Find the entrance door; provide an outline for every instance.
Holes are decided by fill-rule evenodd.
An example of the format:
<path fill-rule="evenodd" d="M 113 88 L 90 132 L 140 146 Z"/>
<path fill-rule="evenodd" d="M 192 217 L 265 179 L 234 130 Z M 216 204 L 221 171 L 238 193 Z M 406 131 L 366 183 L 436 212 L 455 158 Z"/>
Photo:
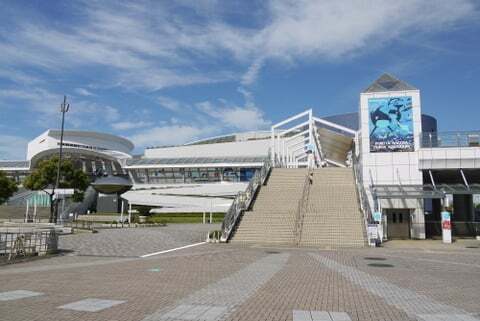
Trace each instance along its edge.
<path fill-rule="evenodd" d="M 387 237 L 390 239 L 410 239 L 410 209 L 387 209 Z"/>

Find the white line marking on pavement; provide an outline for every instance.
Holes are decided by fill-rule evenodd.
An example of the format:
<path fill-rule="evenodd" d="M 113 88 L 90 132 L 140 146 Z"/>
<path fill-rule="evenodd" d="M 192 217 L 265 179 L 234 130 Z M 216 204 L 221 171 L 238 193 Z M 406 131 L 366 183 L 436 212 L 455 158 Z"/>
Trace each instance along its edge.
<path fill-rule="evenodd" d="M 413 318 L 419 315 L 460 315 L 464 316 L 469 314 L 466 311 L 437 301 L 431 298 L 425 294 L 419 293 L 412 289 L 404 288 L 389 282 L 383 278 L 360 270 L 354 267 L 348 265 L 344 265 L 323 255 L 311 253 L 309 254 L 326 267 L 338 273 L 355 284 L 371 293 L 380 297 L 388 304 L 392 305 L 399 309 L 404 311 L 408 315 Z M 462 319 L 455 319 L 459 321 Z"/>
<path fill-rule="evenodd" d="M 206 244 L 206 242 L 199 242 L 201 243 L 196 243 L 180 247 L 172 249 L 157 252 L 146 254 L 139 257 L 141 258 L 145 258 L 157 255 L 171 252 L 179 250 L 196 246 L 204 244 Z"/>
<path fill-rule="evenodd" d="M 127 301 L 111 300 L 107 300 L 90 298 L 79 301 L 71 303 L 58 307 L 59 309 L 63 309 L 79 311 L 86 312 L 97 312 L 114 306 L 125 302 Z"/>
<path fill-rule="evenodd" d="M 216 321 L 228 319 L 228 317 L 239 306 L 249 298 L 278 272 L 283 269 L 290 256 L 290 253 L 281 253 L 276 255 L 271 255 L 263 257 L 224 278 L 209 284 L 205 287 L 192 293 L 186 297 L 169 306 L 160 309 L 143 319 L 143 321 L 175 320 L 202 321 Z"/>
<path fill-rule="evenodd" d="M 0 301 L 8 301 L 20 299 L 37 296 L 43 295 L 43 293 L 35 292 L 24 290 L 14 290 L 16 291 L 0 292 Z"/>
<path fill-rule="evenodd" d="M 293 310 L 293 321 L 351 321 L 351 319 L 347 313 L 343 312 L 337 312 L 319 311 L 297 310 Z"/>

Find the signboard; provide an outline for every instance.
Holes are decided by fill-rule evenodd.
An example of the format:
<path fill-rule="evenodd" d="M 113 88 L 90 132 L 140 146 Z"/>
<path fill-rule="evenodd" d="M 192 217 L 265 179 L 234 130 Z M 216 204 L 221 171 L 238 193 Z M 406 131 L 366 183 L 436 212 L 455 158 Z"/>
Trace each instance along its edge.
<path fill-rule="evenodd" d="M 380 212 L 374 212 L 373 215 L 373 220 L 376 222 L 381 222 L 382 220 L 382 213 Z"/>
<path fill-rule="evenodd" d="M 449 212 L 445 211 L 441 213 L 442 222 L 441 220 L 442 226 L 442 237 L 443 243 L 452 243 L 451 230 L 451 217 Z"/>
<path fill-rule="evenodd" d="M 378 229 L 378 225 L 376 224 L 368 224 L 367 230 L 367 234 L 369 245 L 374 246 L 376 245 L 376 241 L 379 237 Z"/>
<path fill-rule="evenodd" d="M 414 151 L 413 118 L 412 105 L 412 96 L 400 96 L 396 97 L 372 98 L 368 100 L 370 143 L 370 152 L 409 152 Z"/>

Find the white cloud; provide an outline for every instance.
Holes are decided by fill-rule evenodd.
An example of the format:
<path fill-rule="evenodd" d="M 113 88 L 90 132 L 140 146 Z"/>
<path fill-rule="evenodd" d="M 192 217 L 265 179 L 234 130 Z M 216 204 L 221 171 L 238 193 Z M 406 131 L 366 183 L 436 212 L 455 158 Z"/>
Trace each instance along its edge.
<path fill-rule="evenodd" d="M 98 111 L 104 115 L 108 123 L 116 121 L 120 118 L 120 112 L 115 108 L 110 106 L 106 106 L 104 107 L 99 109 Z"/>
<path fill-rule="evenodd" d="M 3 109 L 3 112 L 10 112 L 19 113 L 23 112 L 27 113 L 32 112 L 32 116 L 28 119 L 32 125 L 36 125 L 42 128 L 58 128 L 60 125 L 60 106 L 63 101 L 63 96 L 45 89 L 37 87 L 33 87 L 25 88 L 19 87 L 15 89 L 0 89 L 0 110 Z M 114 107 L 101 105 L 97 103 L 84 100 L 66 98 L 71 107 L 66 115 L 66 125 L 71 125 L 76 128 L 83 128 L 87 129 L 99 124 L 103 125 L 118 121 L 121 117 L 118 109 Z"/>
<path fill-rule="evenodd" d="M 207 101 L 197 103 L 193 105 L 188 104 L 169 97 L 161 97 L 164 104 L 168 105 L 171 110 L 184 112 L 181 119 L 173 117 L 161 126 L 157 126 L 142 130 L 131 136 L 131 140 L 138 146 L 151 146 L 174 145 L 186 143 L 195 140 L 231 131 L 264 129 L 269 126 L 271 122 L 265 119 L 263 112 L 256 106 L 251 92 L 241 87 L 238 90 L 244 98 L 244 106 L 239 106 L 224 99 L 219 99 L 215 102 Z M 185 122 L 192 123 L 196 125 L 190 125 Z"/>
<path fill-rule="evenodd" d="M 262 7 L 264 11 L 257 22 L 248 27 L 231 21 L 226 17 L 232 14 L 225 7 L 233 4 L 192 3 L 184 2 L 173 4 L 166 2 L 118 2 L 114 1 L 88 2 L 70 9 L 80 11 L 81 21 L 68 21 L 68 25 L 56 24 L 45 24 L 20 18 L 11 21 L 16 28 L 14 33 L 0 32 L 2 37 L 0 62 L 7 66 L 24 65 L 35 65 L 54 73 L 82 72 L 84 66 L 102 67 L 101 81 L 131 89 L 157 90 L 168 87 L 210 83 L 236 79 L 246 86 L 255 82 L 262 67 L 267 60 L 277 60 L 283 63 L 309 59 L 317 61 L 361 54 L 389 43 L 400 37 L 418 42 L 419 35 L 442 31 L 479 14 L 473 0 L 438 1 L 434 0 L 374 1 L 357 1 L 279 0 L 266 2 Z M 177 7 L 189 7 L 191 14 L 181 16 Z M 238 74 L 239 67 L 247 69 L 244 74 Z"/>
<path fill-rule="evenodd" d="M 85 100 L 73 99 L 69 101 L 70 105 L 70 109 L 66 116 L 66 122 L 67 124 L 79 129 L 93 129 L 100 126 L 106 127 L 110 124 L 117 122 L 121 118 L 120 111 L 116 108 L 111 106 Z"/>
<path fill-rule="evenodd" d="M 20 87 L 15 88 L 17 89 L 0 89 L 0 109 L 4 109 L 4 112 L 24 113 L 33 112 L 33 116 L 29 119 L 37 125 L 44 127 L 53 127 L 57 126 L 56 120 L 60 119 L 54 117 L 59 114 L 60 105 L 63 100 L 63 96 L 38 87 L 30 87 L 27 89 Z"/>
<path fill-rule="evenodd" d="M 140 128 L 144 128 L 152 126 L 153 124 L 152 122 L 140 121 L 135 122 L 131 121 L 126 121 L 122 122 L 119 122 L 111 124 L 112 128 L 116 130 L 128 130 Z"/>
<path fill-rule="evenodd" d="M 0 135 L 0 141 L 2 142 L 0 145 L 0 160 L 21 160 L 25 159 L 26 155 L 26 147 L 28 143 L 28 140 L 24 138 L 19 136 L 7 135 Z"/>
<path fill-rule="evenodd" d="M 187 107 L 186 105 L 182 103 L 175 99 L 173 99 L 169 97 L 163 96 L 158 96 L 157 99 L 161 106 L 171 111 L 177 112 L 181 111 Z"/>
<path fill-rule="evenodd" d="M 263 30 L 265 45 L 262 50 L 267 52 L 269 56 L 282 59 L 289 58 L 295 59 L 308 57 L 323 58 L 337 58 L 347 54 L 353 54 L 383 45 L 401 35 L 412 37 L 420 33 L 444 30 L 450 27 L 452 23 L 460 22 L 467 17 L 471 16 L 475 9 L 474 2 L 469 0 L 443 1 L 406 0 L 402 1 L 317 1 L 299 0 L 297 1 L 273 1 L 270 8 L 273 19 L 272 23 Z"/>
<path fill-rule="evenodd" d="M 25 86 L 0 89 L 0 112 L 32 112 L 31 122 L 44 127 L 57 127 L 60 119 L 58 108 L 64 96 L 39 85 L 46 81 L 53 85 L 72 83 L 79 80 L 98 89 L 120 87 L 128 91 L 155 91 L 171 87 L 214 83 L 234 80 L 244 87 L 238 89 L 246 99 L 243 105 L 219 99 L 211 99 L 195 106 L 154 94 L 163 107 L 179 113 L 187 111 L 184 119 L 170 120 L 160 126 L 162 120 L 155 121 L 157 127 L 141 130 L 152 125 L 146 115 L 139 117 L 138 122 L 121 120 L 119 108 L 90 101 L 92 92 L 84 88 L 73 89 L 79 97 L 72 97 L 72 107 L 67 116 L 67 125 L 79 128 L 97 128 L 106 124 L 117 130 L 140 129 L 135 138 L 142 144 L 165 144 L 178 143 L 232 129 L 245 130 L 264 128 L 270 124 L 246 87 L 257 81 L 262 70 L 274 63 L 290 66 L 300 61 L 321 62 L 327 60 L 341 60 L 364 54 L 401 39 L 405 41 L 420 42 L 430 34 L 446 31 L 479 15 L 475 0 L 442 0 L 366 1 L 273 0 L 261 3 L 261 14 L 246 11 L 249 21 L 229 18 L 243 12 L 234 7 L 244 2 L 195 2 L 107 1 L 72 3 L 63 8 L 76 13 L 74 19 L 60 19 L 52 25 L 50 17 L 37 17 L 19 12 L 8 16 L 0 14 L 8 28 L 0 29 L 0 78 Z M 195 121 L 195 125 L 187 125 L 186 120 Z M 185 16 L 178 12 L 189 12 Z"/>
<path fill-rule="evenodd" d="M 88 90 L 84 88 L 77 88 L 73 91 L 78 94 L 82 96 L 94 96 L 94 94 Z"/>
<path fill-rule="evenodd" d="M 11 69 L 0 69 L 0 78 L 19 84 L 28 85 L 34 84 L 40 82 L 40 80 L 36 77 L 28 74 L 20 70 L 16 69 L 17 70 Z"/>
<path fill-rule="evenodd" d="M 212 118 L 217 120 L 222 127 L 231 128 L 238 130 L 251 130 L 264 129 L 272 123 L 265 119 L 263 112 L 252 104 L 243 107 L 239 106 L 228 106 L 221 103 L 216 105 L 209 101 L 207 101 L 196 104 L 197 108 Z"/>
<path fill-rule="evenodd" d="M 137 147 L 142 146 L 160 146 L 181 144 L 207 136 L 217 131 L 214 127 L 198 127 L 186 125 L 167 125 L 160 127 L 154 127 L 140 132 L 130 137 L 130 138 Z"/>
<path fill-rule="evenodd" d="M 245 86 L 250 85 L 256 81 L 258 77 L 260 71 L 263 66 L 264 62 L 264 58 L 260 58 L 255 60 L 254 61 L 248 68 L 246 73 L 242 76 L 241 80 L 241 84 Z"/>

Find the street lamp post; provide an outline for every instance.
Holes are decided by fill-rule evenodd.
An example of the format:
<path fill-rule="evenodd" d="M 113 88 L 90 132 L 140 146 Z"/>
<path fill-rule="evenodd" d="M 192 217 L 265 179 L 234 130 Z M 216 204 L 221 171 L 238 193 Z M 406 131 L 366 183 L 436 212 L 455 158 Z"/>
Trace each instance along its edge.
<path fill-rule="evenodd" d="M 59 159 L 58 163 L 57 172 L 56 182 L 52 192 L 53 194 L 55 193 L 55 189 L 59 189 L 61 167 L 63 152 L 63 141 L 64 131 L 65 113 L 68 112 L 70 106 L 71 105 L 67 104 L 67 100 L 66 96 L 64 96 L 64 100 L 60 107 L 60 110 L 62 114 L 61 130 L 60 137 Z M 52 223 L 57 223 L 58 215 L 58 197 L 55 197 L 55 211 Z"/>

